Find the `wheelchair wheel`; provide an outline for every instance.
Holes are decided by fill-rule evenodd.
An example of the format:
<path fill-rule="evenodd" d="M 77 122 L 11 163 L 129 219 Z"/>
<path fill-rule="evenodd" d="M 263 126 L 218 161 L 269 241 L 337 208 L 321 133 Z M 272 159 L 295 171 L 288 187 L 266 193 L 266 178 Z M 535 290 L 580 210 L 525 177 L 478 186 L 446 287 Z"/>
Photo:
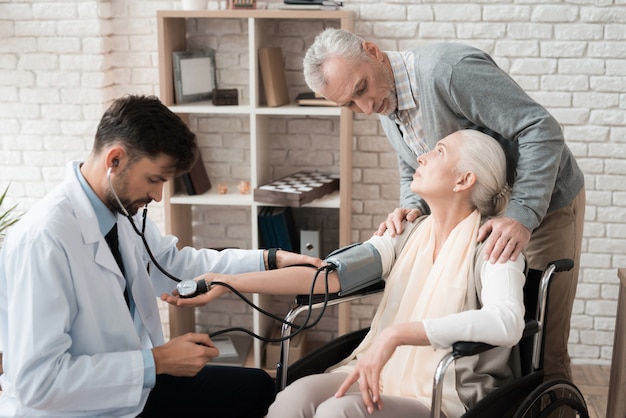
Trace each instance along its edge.
<path fill-rule="evenodd" d="M 572 383 L 566 380 L 557 379 L 543 383 L 527 396 L 518 409 L 513 418 L 571 418 L 576 417 L 585 418 L 589 418 L 587 407 L 583 396 L 577 387 Z"/>

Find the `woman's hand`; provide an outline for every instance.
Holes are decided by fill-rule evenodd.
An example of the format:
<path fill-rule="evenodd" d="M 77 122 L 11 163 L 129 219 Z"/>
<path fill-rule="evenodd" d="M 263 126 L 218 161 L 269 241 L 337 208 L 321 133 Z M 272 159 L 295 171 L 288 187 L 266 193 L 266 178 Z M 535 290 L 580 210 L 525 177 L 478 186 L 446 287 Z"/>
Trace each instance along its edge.
<path fill-rule="evenodd" d="M 377 338 L 365 354 L 360 357 L 353 372 L 347 377 L 339 388 L 335 395 L 337 397 L 342 397 L 353 383 L 358 382 L 362 397 L 368 411 L 371 415 L 375 409 L 383 409 L 383 404 L 380 394 L 380 375 L 383 368 L 395 351 L 398 345 L 392 327 L 383 331 Z"/>
<path fill-rule="evenodd" d="M 175 306 L 188 307 L 197 307 L 205 305 L 211 301 L 230 291 L 227 287 L 219 285 L 211 285 L 212 282 L 218 282 L 227 283 L 231 281 L 229 275 L 220 275 L 209 273 L 195 278 L 196 281 L 204 279 L 209 287 L 209 289 L 206 293 L 202 293 L 196 296 L 189 298 L 183 298 L 179 296 L 178 292 L 175 288 L 170 295 L 163 293 L 161 296 L 161 300 Z"/>

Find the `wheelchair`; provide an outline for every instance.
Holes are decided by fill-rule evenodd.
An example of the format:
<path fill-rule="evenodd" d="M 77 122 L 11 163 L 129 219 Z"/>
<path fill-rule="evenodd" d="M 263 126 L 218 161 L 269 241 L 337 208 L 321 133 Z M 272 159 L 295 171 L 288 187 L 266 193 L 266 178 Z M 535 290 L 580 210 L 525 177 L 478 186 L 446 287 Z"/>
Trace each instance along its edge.
<path fill-rule="evenodd" d="M 558 379 L 543 382 L 544 374 L 543 370 L 544 324 L 548 315 L 547 302 L 549 295 L 549 283 L 557 272 L 571 270 L 574 262 L 568 258 L 549 263 L 544 271 L 528 269 L 524 288 L 525 326 L 522 338 L 518 344 L 520 377 L 496 389 L 480 400 L 462 416 L 463 418 L 508 417 L 517 418 L 578 417 L 589 418 L 586 403 L 579 389 L 570 381 Z M 276 372 L 277 391 L 299 378 L 324 371 L 349 356 L 370 329 L 366 328 L 345 334 L 289 365 L 289 339 L 284 340 L 281 345 L 281 353 Z M 301 312 L 347 302 L 380 293 L 385 289 L 383 280 L 356 293 L 344 296 L 330 294 L 324 303 L 324 295 L 315 295 L 311 301 L 309 295 L 297 295 L 295 307 L 287 313 L 281 332 L 283 337 L 290 334 L 293 322 Z M 433 394 L 431 408 L 431 418 L 440 418 L 444 374 L 449 366 L 461 358 L 479 354 L 494 347 L 488 344 L 477 342 L 457 342 L 452 346 L 452 351 L 443 357 L 437 366 L 433 380 Z"/>

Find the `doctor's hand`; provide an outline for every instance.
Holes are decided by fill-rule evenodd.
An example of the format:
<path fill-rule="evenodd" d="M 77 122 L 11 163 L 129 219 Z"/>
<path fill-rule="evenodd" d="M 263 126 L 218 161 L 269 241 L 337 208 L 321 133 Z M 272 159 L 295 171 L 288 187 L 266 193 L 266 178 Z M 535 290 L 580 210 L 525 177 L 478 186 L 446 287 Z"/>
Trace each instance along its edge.
<path fill-rule="evenodd" d="M 180 297 L 178 292 L 175 288 L 171 294 L 162 293 L 161 300 L 170 304 L 170 305 L 184 307 L 196 307 L 203 306 L 213 300 L 230 291 L 227 287 L 219 285 L 211 285 L 211 283 L 215 281 L 229 284 L 229 275 L 224 275 L 209 273 L 194 278 L 195 281 L 201 280 L 205 280 L 209 288 L 208 292 L 199 294 L 193 297 L 188 297 L 186 298 Z"/>
<path fill-rule="evenodd" d="M 421 210 L 417 209 L 396 208 L 393 212 L 389 214 L 386 220 L 380 224 L 374 235 L 382 236 L 387 229 L 391 237 L 401 234 L 403 230 L 402 221 L 406 220 L 409 222 L 413 222 L 422 215 Z"/>
<path fill-rule="evenodd" d="M 487 238 L 484 250 L 485 259 L 492 263 L 500 262 L 505 263 L 508 259 L 515 261 L 521 252 L 529 242 L 531 236 L 531 232 L 519 222 L 511 218 L 502 217 L 491 219 L 483 224 L 479 229 L 478 242 L 480 242 Z"/>
<path fill-rule="evenodd" d="M 205 365 L 210 359 L 218 356 L 219 352 L 207 334 L 192 333 L 188 333 L 181 336 L 173 338 L 163 345 L 156 347 L 152 349 L 156 370 L 156 374 L 167 374 L 186 377 L 195 376 Z"/>

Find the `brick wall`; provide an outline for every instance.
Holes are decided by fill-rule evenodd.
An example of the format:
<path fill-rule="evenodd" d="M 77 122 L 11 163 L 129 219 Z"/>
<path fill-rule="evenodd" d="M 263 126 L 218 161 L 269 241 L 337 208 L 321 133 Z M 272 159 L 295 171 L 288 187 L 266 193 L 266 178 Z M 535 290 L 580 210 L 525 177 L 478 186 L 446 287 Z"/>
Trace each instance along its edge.
<path fill-rule="evenodd" d="M 409 0 L 374 2 L 366 0 L 349 0 L 347 7 L 356 13 L 355 32 L 387 49 L 400 49 L 438 41 L 456 41 L 476 46 L 486 51 L 562 123 L 565 136 L 586 175 L 587 207 L 580 280 L 572 321 L 570 348 L 574 361 L 582 363 L 609 363 L 611 356 L 618 283 L 615 269 L 626 266 L 626 99 L 626 7 L 610 0 L 580 0 L 564 3 L 559 0 L 487 0 L 480 2 Z M 91 146 L 93 133 L 102 111 L 112 99 L 126 93 L 158 94 L 157 48 L 155 10 L 180 7 L 179 2 L 162 0 L 70 1 L 0 1 L 0 188 L 11 182 L 9 202 L 18 202 L 24 211 L 62 180 L 65 161 L 85 158 Z M 353 241 L 367 240 L 382 218 L 396 206 L 398 191 L 396 161 L 376 118 L 357 115 L 354 119 L 353 162 Z M 246 245 L 245 226 L 234 225 L 227 230 L 204 230 L 195 238 L 199 246 Z M 353 326 L 366 325 L 372 316 L 376 301 L 353 306 Z M 214 306 L 209 314 L 198 314 L 208 328 L 219 310 L 225 314 L 239 310 L 239 302 L 233 300 Z M 223 83 L 236 85 L 245 74 L 227 69 L 234 64 L 223 58 Z M 278 124 L 285 137 L 296 136 L 308 128 L 306 120 L 296 124 Z M 290 43 L 291 47 L 309 42 L 314 33 L 297 32 L 298 27 L 280 27 L 304 42 Z M 292 85 L 302 66 L 298 59 L 287 58 L 287 71 Z M 316 336 L 327 339 L 334 334 L 333 320 L 322 323 Z M 162 225 L 162 205 L 155 204 L 150 216 Z M 226 153 L 238 144 L 230 139 L 217 147 Z M 201 210 L 194 210 L 194 222 L 201 223 L 204 215 Z M 210 0 L 210 7 L 217 8 L 225 2 Z M 210 140 L 214 137 L 209 131 L 203 138 Z M 281 311 L 285 301 L 276 301 Z M 244 209 L 241 219 L 249 218 Z"/>

